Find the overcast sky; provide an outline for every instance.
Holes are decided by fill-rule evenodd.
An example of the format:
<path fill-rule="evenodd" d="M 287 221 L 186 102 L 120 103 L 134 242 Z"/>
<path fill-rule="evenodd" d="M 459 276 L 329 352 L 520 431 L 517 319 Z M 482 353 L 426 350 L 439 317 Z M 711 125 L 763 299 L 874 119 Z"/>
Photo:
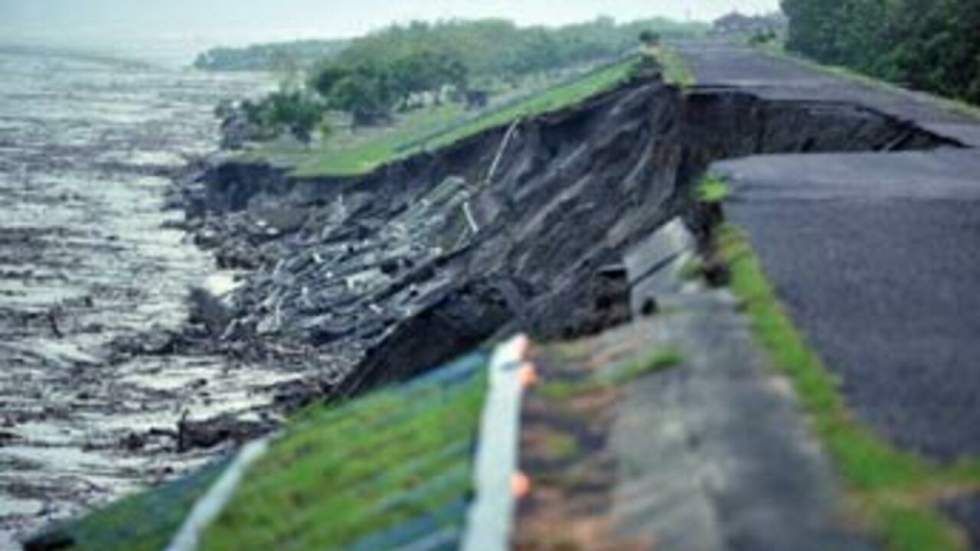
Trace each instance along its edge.
<path fill-rule="evenodd" d="M 591 19 L 601 14 L 624 20 L 660 15 L 680 19 L 688 18 L 709 20 L 734 9 L 748 14 L 775 10 L 779 0 L 384 0 L 0 0 L 0 40 L 49 39 L 63 42 L 73 39 L 96 43 L 122 39 L 161 40 L 180 40 L 201 45 L 224 43 L 239 44 L 263 40 L 357 35 L 388 24 L 416 19 L 506 17 L 523 24 L 559 24 Z"/>

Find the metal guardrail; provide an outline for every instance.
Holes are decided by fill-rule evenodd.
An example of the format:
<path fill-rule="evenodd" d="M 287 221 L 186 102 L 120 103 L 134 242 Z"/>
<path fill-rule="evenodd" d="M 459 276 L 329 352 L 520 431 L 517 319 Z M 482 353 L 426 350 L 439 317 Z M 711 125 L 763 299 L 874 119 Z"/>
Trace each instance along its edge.
<path fill-rule="evenodd" d="M 200 548 L 204 534 L 233 499 L 247 472 L 262 457 L 276 439 L 275 435 L 247 445 L 238 452 L 207 490 L 195 503 L 165 551 L 195 551 Z M 428 511 L 372 534 L 350 548 L 364 550 L 420 547 L 425 550 L 428 543 L 443 543 L 442 548 L 456 546 L 462 537 L 469 505 L 466 493 L 461 491 L 459 496 L 434 511 Z M 416 414 L 424 409 L 428 399 L 445 400 L 449 394 L 459 392 L 482 375 L 489 364 L 490 350 L 480 350 L 389 391 L 401 396 L 418 396 L 409 402 L 409 406 L 380 416 L 371 423 L 387 425 Z M 392 494 L 377 504 L 378 511 L 394 507 L 413 507 L 455 485 L 467 486 L 472 477 L 472 452 L 476 443 L 468 436 L 445 448 L 432 450 L 399 467 L 398 471 L 422 471 L 435 462 L 458 457 L 458 465 L 434 477 L 424 477 L 418 486 L 408 491 Z M 356 416 L 363 402 L 355 400 L 338 406 L 338 410 Z M 363 482 L 365 492 L 392 473 L 387 471 Z M 372 430 L 372 424 L 361 424 L 356 430 Z"/>
<path fill-rule="evenodd" d="M 490 357 L 487 392 L 481 415 L 474 463 L 471 470 L 464 462 L 457 468 L 425 483 L 407 494 L 394 496 L 392 502 L 414 502 L 451 484 L 461 476 L 472 477 L 476 497 L 469 503 L 462 494 L 439 510 L 425 514 L 366 538 L 356 548 L 375 549 L 416 545 L 426 549 L 434 543 L 444 547 L 458 545 L 466 551 L 502 551 L 510 547 L 516 503 L 512 486 L 514 477 L 518 472 L 518 456 L 521 404 L 525 382 L 521 374 L 529 341 L 525 336 L 518 336 L 496 347 Z M 194 506 L 165 551 L 196 551 L 200 546 L 203 535 L 233 498 L 248 469 L 266 453 L 273 438 L 269 437 L 245 446 Z M 486 362 L 486 354 L 476 354 L 458 361 L 444 369 L 407 384 L 400 391 L 411 393 L 432 384 L 454 386 L 472 378 Z M 436 456 L 466 454 L 472 443 L 459 442 L 444 450 L 436 450 Z"/>
<path fill-rule="evenodd" d="M 491 359 L 488 391 L 482 415 L 474 476 L 476 496 L 469 512 L 462 547 L 463 551 L 502 551 L 509 549 L 516 506 L 512 488 L 513 477 L 518 473 L 518 452 L 521 403 L 524 387 L 521 375 L 523 357 L 528 345 L 528 339 L 523 334 L 497 347 Z"/>

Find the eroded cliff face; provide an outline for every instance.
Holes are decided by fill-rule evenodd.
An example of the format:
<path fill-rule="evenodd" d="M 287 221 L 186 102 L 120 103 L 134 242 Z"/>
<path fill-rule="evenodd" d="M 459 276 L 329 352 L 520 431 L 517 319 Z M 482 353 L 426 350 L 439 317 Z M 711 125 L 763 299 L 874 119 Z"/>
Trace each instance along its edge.
<path fill-rule="evenodd" d="M 676 215 L 684 215 L 695 228 L 706 216 L 691 201 L 692 188 L 712 160 L 767 153 L 920 149 L 952 144 L 915 126 L 860 107 L 843 104 L 767 100 L 726 88 L 682 90 L 663 84 L 655 71 L 568 110 L 492 129 L 444 149 L 390 164 L 365 177 L 297 180 L 267 166 L 226 161 L 184 192 L 199 243 L 214 249 L 221 266 L 248 268 L 246 281 L 230 298 L 230 323 L 212 332 L 211 347 L 229 349 L 247 343 L 290 342 L 315 349 L 330 365 L 315 372 L 316 383 L 282 393 L 282 399 L 298 404 L 314 396 L 346 394 L 417 373 L 482 343 L 501 329 L 523 329 L 545 339 L 592 333 L 629 319 L 628 290 L 621 257 L 626 249 Z"/>

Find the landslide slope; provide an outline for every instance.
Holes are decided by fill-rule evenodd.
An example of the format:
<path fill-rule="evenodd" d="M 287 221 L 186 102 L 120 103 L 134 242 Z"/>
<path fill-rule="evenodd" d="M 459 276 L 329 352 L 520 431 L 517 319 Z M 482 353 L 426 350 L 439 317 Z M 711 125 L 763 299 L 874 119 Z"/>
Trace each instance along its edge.
<path fill-rule="evenodd" d="M 207 172 L 199 188 L 188 193 L 201 242 L 215 247 L 221 264 L 250 268 L 246 283 L 233 294 L 230 323 L 219 330 L 222 344 L 282 340 L 316 348 L 322 363 L 311 374 L 318 382 L 282 396 L 302 402 L 312 394 L 347 394 L 386 380 L 402 379 L 465 352 L 505 327 L 530 331 L 540 338 L 569 337 L 594 332 L 628 318 L 622 252 L 675 215 L 685 215 L 694 223 L 701 214 L 693 207 L 690 189 L 712 160 L 764 153 L 922 149 L 950 143 L 911 124 L 862 107 L 832 102 L 772 101 L 724 87 L 684 90 L 664 83 L 656 66 L 645 65 L 623 84 L 571 107 L 498 126 L 443 148 L 392 163 L 362 177 L 303 179 L 289 176 L 269 166 L 227 161 Z"/>

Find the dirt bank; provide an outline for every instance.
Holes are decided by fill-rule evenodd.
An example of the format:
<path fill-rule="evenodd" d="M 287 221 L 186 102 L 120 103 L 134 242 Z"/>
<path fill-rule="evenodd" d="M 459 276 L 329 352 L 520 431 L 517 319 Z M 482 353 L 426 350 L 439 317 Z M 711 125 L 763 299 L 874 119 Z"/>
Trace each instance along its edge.
<path fill-rule="evenodd" d="M 663 84 L 654 68 L 645 75 L 573 108 L 489 130 L 447 148 L 387 165 L 367 177 L 296 179 L 266 165 L 229 161 L 219 163 L 182 190 L 197 242 L 214 250 L 221 265 L 249 270 L 242 286 L 234 292 L 214 334 L 213 351 L 271 342 L 314 348 L 326 362 L 314 377 L 278 392 L 279 400 L 293 406 L 316 396 L 347 394 L 384 381 L 406 377 L 473 347 L 504 327 L 525 329 L 543 339 L 590 333 L 624 320 L 627 313 L 622 251 L 675 215 L 685 214 L 696 227 L 699 220 L 689 198 L 692 186 L 712 160 L 764 153 L 925 149 L 952 143 L 910 124 L 858 106 L 832 102 L 768 100 L 730 88 L 698 88 L 685 92 Z"/>

